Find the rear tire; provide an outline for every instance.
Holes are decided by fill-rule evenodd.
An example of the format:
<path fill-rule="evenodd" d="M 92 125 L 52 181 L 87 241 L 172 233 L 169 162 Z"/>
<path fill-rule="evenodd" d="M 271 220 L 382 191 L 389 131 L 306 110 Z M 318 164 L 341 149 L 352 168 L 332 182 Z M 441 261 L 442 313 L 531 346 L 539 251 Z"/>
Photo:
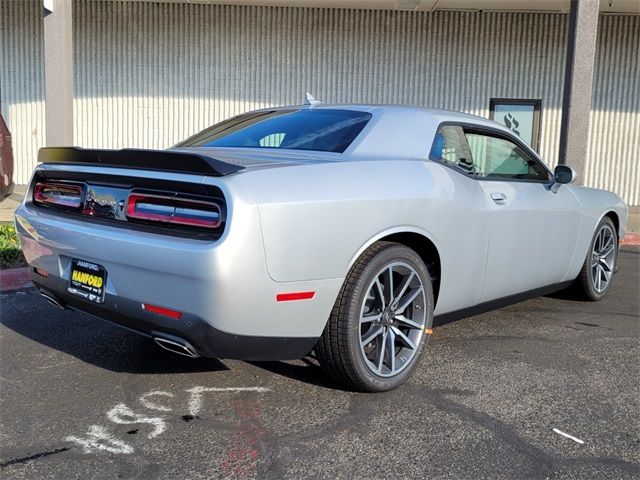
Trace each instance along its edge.
<path fill-rule="evenodd" d="M 406 246 L 389 242 L 377 242 L 364 252 L 351 269 L 342 287 L 322 336 L 315 348 L 316 354 L 321 365 L 329 375 L 351 389 L 369 392 L 387 391 L 399 386 L 409 377 L 418 365 L 428 338 L 426 330 L 431 328 L 433 319 L 433 297 L 431 279 L 426 266 L 418 254 Z"/>
<path fill-rule="evenodd" d="M 580 272 L 573 285 L 575 291 L 583 298 L 590 301 L 599 301 L 606 295 L 610 287 L 615 273 L 618 251 L 618 238 L 615 226 L 610 217 L 604 217 L 597 226 L 588 251 L 587 256 Z"/>

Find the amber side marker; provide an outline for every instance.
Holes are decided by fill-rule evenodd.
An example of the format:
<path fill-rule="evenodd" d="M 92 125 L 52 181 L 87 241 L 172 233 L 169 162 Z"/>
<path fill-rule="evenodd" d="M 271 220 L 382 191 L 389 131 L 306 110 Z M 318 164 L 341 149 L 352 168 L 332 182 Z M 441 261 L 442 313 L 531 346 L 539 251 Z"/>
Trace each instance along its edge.
<path fill-rule="evenodd" d="M 433 334 L 433 330 L 430 328 L 424 328 L 424 332 L 428 335 L 432 335 Z"/>

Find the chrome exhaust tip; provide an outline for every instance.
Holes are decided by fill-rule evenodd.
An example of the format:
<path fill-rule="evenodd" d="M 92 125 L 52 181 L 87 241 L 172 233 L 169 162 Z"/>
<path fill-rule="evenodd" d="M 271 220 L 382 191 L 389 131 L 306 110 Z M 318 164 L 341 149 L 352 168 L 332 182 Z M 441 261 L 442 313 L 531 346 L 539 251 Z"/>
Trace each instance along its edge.
<path fill-rule="evenodd" d="M 40 294 L 42 297 L 46 299 L 49 303 L 62 310 L 65 310 L 66 308 L 60 301 L 51 295 L 47 293 L 41 291 Z"/>
<path fill-rule="evenodd" d="M 156 336 L 152 336 L 155 343 L 164 349 L 172 352 L 192 358 L 196 358 L 200 356 L 197 352 L 194 347 L 184 340 L 176 337 L 172 339 Z"/>

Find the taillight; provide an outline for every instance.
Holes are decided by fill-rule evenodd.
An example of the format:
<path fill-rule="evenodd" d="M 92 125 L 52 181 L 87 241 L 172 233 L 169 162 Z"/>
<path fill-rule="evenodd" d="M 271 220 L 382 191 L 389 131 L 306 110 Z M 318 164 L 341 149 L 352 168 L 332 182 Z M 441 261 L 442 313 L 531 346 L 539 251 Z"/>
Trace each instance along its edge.
<path fill-rule="evenodd" d="M 82 205 L 83 190 L 82 186 L 62 183 L 55 183 L 37 182 L 34 188 L 33 198 L 35 203 L 72 208 L 78 208 Z"/>
<path fill-rule="evenodd" d="M 128 197 L 126 213 L 127 217 L 133 219 L 212 229 L 220 228 L 221 222 L 221 210 L 217 202 L 151 194 L 133 193 Z"/>

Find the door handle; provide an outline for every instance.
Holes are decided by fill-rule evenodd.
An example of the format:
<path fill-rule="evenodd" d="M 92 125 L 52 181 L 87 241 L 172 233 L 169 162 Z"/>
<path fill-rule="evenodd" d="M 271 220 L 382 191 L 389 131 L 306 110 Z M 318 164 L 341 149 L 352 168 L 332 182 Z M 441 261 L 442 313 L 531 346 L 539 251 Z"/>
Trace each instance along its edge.
<path fill-rule="evenodd" d="M 506 196 L 504 193 L 500 192 L 492 192 L 490 196 L 494 201 L 495 203 L 502 204 L 506 201 Z"/>

